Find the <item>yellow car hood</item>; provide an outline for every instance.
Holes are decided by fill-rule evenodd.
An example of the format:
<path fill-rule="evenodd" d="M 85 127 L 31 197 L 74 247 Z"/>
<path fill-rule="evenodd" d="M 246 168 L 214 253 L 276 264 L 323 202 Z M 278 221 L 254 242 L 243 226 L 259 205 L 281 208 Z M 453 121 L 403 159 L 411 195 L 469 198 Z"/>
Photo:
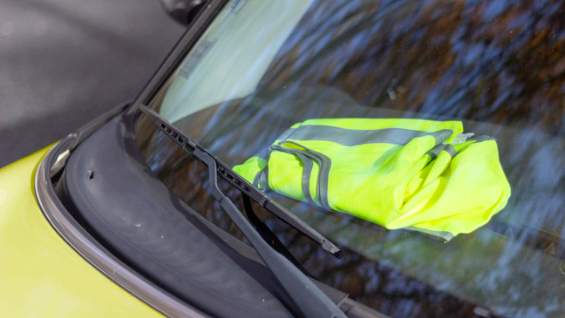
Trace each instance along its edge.
<path fill-rule="evenodd" d="M 46 220 L 37 203 L 34 193 L 34 182 L 37 166 L 52 146 L 49 146 L 0 170 L 0 316 L 5 317 L 162 317 L 162 315 L 115 284 L 88 263 L 78 254 L 60 237 Z"/>

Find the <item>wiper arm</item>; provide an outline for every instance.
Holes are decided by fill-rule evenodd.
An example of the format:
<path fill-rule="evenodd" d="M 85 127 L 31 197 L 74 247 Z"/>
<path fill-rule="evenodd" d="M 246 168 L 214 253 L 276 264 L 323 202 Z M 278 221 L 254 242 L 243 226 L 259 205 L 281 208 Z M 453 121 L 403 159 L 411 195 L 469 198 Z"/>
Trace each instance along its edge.
<path fill-rule="evenodd" d="M 232 171 L 195 142 L 182 134 L 159 115 L 142 104 L 141 109 L 151 120 L 156 126 L 162 130 L 179 145 L 208 167 L 208 177 L 212 194 L 219 203 L 222 209 L 243 233 L 251 243 L 265 263 L 304 315 L 309 318 L 320 317 L 346 317 L 337 305 L 333 302 L 302 272 L 285 257 L 269 246 L 252 226 L 229 198 L 224 195 L 218 187 L 217 179 L 218 173 L 244 193 L 253 199 L 252 193 L 253 187 L 246 182 L 242 182 Z M 300 220 L 298 224 L 314 237 L 319 236 L 322 247 L 326 247 L 334 255 L 339 253 L 339 249 L 309 226 Z M 259 203 L 266 208 L 270 203 L 282 211 L 286 211 L 263 195 Z M 296 218 L 287 211 L 289 215 L 280 214 L 292 222 Z"/>
<path fill-rule="evenodd" d="M 253 210 L 251 199 L 247 195 L 243 194 L 242 197 L 244 205 L 244 210 L 246 213 L 248 219 L 267 244 L 269 244 L 271 248 L 278 252 L 288 259 L 292 263 L 305 274 L 310 277 L 313 277 L 300 263 L 289 251 L 284 245 L 265 223 L 259 219 Z"/>

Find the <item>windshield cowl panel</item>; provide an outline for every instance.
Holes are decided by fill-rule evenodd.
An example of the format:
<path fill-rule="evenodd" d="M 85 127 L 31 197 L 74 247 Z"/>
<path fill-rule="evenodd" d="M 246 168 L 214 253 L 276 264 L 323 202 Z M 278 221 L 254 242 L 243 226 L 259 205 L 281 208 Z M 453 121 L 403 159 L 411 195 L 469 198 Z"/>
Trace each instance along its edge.
<path fill-rule="evenodd" d="M 287 308 L 274 296 L 282 292 L 267 268 L 238 252 L 237 244 L 233 245 L 228 235 L 218 236 L 200 216 L 172 195 L 162 183 L 153 176 L 140 156 L 132 134 L 133 117 L 126 117 L 124 121 L 116 120 L 107 124 L 81 143 L 70 156 L 64 171 L 64 183 L 60 182 L 59 191 L 65 193 L 73 218 L 94 237 L 96 241 L 138 275 L 182 303 L 190 306 L 205 314 L 215 316 L 228 316 L 235 311 L 247 316 L 260 317 L 270 316 L 289 317 L 295 308 Z M 219 301 L 225 306 L 216 306 Z"/>

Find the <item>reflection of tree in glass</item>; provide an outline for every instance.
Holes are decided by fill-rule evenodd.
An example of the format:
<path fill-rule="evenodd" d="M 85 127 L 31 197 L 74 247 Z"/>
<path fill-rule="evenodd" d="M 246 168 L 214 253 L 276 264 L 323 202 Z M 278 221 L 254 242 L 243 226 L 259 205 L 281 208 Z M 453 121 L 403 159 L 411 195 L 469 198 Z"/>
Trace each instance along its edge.
<path fill-rule="evenodd" d="M 384 1 L 365 5 L 358 1 L 351 1 L 346 4 L 329 1 L 317 1 L 301 21 L 296 32 L 287 40 L 261 83 L 266 86 L 278 86 L 290 83 L 302 85 L 321 84 L 336 87 L 348 93 L 363 104 L 518 126 L 524 124 L 537 127 L 554 134 L 565 134 L 563 126 L 565 81 L 565 3 L 561 1 L 446 1 L 427 1 L 425 6 L 415 2 Z"/>

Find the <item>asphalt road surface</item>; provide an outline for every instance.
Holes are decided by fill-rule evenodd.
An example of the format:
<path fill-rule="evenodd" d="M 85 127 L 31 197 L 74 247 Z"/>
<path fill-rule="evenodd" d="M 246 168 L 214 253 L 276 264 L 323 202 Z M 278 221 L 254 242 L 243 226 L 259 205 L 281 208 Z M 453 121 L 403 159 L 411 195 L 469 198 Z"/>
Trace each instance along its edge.
<path fill-rule="evenodd" d="M 168 17 L 156 0 L 0 0 L 0 168 L 62 138 L 105 111 L 135 97 L 149 79 L 185 29 Z"/>

